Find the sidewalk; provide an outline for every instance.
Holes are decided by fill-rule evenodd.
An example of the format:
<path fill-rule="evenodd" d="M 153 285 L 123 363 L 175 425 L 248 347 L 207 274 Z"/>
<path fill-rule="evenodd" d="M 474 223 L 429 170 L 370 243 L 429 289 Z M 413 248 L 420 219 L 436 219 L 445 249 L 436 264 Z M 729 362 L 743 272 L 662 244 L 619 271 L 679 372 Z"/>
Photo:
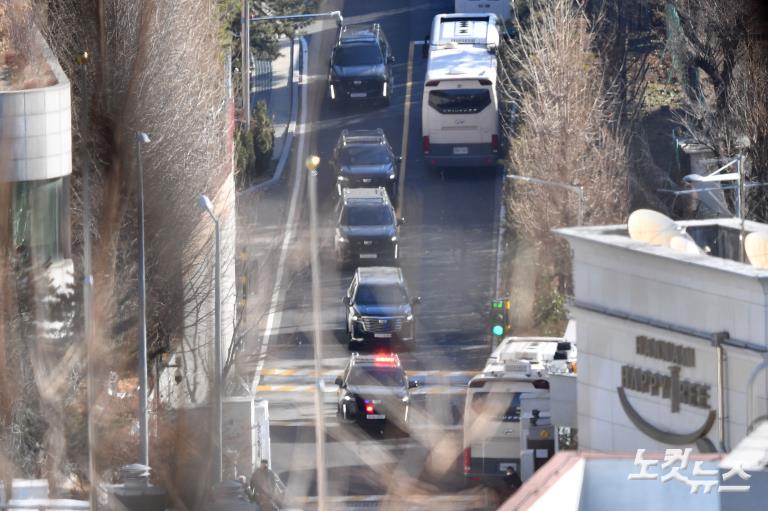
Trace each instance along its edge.
<path fill-rule="evenodd" d="M 251 76 L 251 106 L 253 109 L 259 100 L 265 101 L 273 121 L 274 137 L 272 160 L 279 160 L 287 137 L 287 132 L 291 114 L 291 74 L 292 70 L 291 61 L 292 40 L 284 37 L 279 40 L 280 54 L 274 61 L 260 60 L 254 60 Z"/>

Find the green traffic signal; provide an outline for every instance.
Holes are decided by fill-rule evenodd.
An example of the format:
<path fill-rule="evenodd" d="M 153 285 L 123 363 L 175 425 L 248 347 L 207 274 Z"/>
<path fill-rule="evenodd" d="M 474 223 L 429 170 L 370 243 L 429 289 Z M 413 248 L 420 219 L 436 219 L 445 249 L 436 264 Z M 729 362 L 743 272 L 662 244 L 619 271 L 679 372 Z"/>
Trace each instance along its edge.
<path fill-rule="evenodd" d="M 493 326 L 492 331 L 493 335 L 498 336 L 502 336 L 504 332 L 504 327 L 501 325 L 499 325 L 498 324 Z"/>

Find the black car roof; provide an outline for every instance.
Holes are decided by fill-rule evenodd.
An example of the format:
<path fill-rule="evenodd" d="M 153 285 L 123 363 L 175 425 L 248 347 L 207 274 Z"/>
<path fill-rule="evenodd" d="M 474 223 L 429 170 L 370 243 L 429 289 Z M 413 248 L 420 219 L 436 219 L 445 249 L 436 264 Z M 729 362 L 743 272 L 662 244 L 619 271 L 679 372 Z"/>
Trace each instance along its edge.
<path fill-rule="evenodd" d="M 352 42 L 375 42 L 378 38 L 380 27 L 378 23 L 365 23 L 361 24 L 343 25 L 340 36 L 340 43 L 346 44 Z"/>
<path fill-rule="evenodd" d="M 403 283 L 403 278 L 401 269 L 397 267 L 371 266 L 372 267 L 357 267 L 358 282 L 367 284 L 374 283 Z"/>
<path fill-rule="evenodd" d="M 343 145 L 354 144 L 376 144 L 378 145 L 387 143 L 386 137 L 383 130 L 380 128 L 372 130 L 347 130 L 349 129 L 342 130 L 340 137 Z"/>
<path fill-rule="evenodd" d="M 389 202 L 387 193 L 385 188 L 381 187 L 375 188 L 348 188 L 344 189 L 343 194 L 344 203 L 350 200 L 363 200 L 374 201 L 378 203 L 385 204 Z"/>

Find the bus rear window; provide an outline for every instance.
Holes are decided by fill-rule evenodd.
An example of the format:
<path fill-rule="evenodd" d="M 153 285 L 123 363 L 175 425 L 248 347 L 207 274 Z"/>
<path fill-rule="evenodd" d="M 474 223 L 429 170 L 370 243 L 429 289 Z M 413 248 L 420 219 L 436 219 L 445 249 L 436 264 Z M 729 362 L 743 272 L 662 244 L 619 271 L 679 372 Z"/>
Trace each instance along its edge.
<path fill-rule="evenodd" d="M 450 90 L 441 90 L 431 91 L 429 95 L 429 105 L 442 114 L 472 114 L 480 112 L 488 106 L 491 102 L 490 91 L 486 89 L 454 89 Z"/>
<path fill-rule="evenodd" d="M 471 405 L 474 412 L 479 415 L 483 415 L 493 420 L 505 422 L 519 422 L 520 418 L 520 393 L 492 392 L 475 392 L 472 397 L 472 401 Z"/>

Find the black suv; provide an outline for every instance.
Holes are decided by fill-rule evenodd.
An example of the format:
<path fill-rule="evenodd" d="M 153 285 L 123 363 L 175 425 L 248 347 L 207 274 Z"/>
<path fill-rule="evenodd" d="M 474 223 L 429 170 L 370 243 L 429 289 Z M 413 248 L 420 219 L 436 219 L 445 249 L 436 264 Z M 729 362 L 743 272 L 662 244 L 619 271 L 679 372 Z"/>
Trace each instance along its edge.
<path fill-rule="evenodd" d="M 341 132 L 330 162 L 336 173 L 337 193 L 341 198 L 343 189 L 361 187 L 384 187 L 387 192 L 392 203 L 396 203 L 398 192 L 398 184 L 399 164 L 402 158 L 395 155 L 382 129 L 370 130 L 345 130 Z"/>
<path fill-rule="evenodd" d="M 343 300 L 346 310 L 346 327 L 349 338 L 350 350 L 366 341 L 391 340 L 395 337 L 402 341 L 413 341 L 415 337 L 415 326 L 413 312 L 413 306 L 421 302 L 420 297 L 410 298 L 401 269 L 397 267 L 359 267 L 356 271 L 351 283 Z"/>
<path fill-rule="evenodd" d="M 349 101 L 380 101 L 389 105 L 392 88 L 392 75 L 391 66 L 395 61 L 388 42 L 378 23 L 372 24 L 346 25 L 341 28 L 339 39 L 333 50 L 330 61 L 329 84 L 329 95 L 333 104 Z"/>
<path fill-rule="evenodd" d="M 381 424 L 387 421 L 402 430 L 407 426 L 410 403 L 409 390 L 418 386 L 416 381 L 409 380 L 396 354 L 372 355 L 363 355 L 352 353 L 343 375 L 336 378 L 338 403 L 337 408 L 337 416 L 344 421 L 355 421 L 365 424 Z"/>
<path fill-rule="evenodd" d="M 347 188 L 343 190 L 340 215 L 337 222 L 334 243 L 336 258 L 339 267 L 343 267 L 352 262 L 359 263 L 371 261 L 378 262 L 383 260 L 394 264 L 399 260 L 398 243 L 399 226 L 405 219 L 396 219 L 395 211 L 389 200 L 386 190 L 381 188 Z"/>

